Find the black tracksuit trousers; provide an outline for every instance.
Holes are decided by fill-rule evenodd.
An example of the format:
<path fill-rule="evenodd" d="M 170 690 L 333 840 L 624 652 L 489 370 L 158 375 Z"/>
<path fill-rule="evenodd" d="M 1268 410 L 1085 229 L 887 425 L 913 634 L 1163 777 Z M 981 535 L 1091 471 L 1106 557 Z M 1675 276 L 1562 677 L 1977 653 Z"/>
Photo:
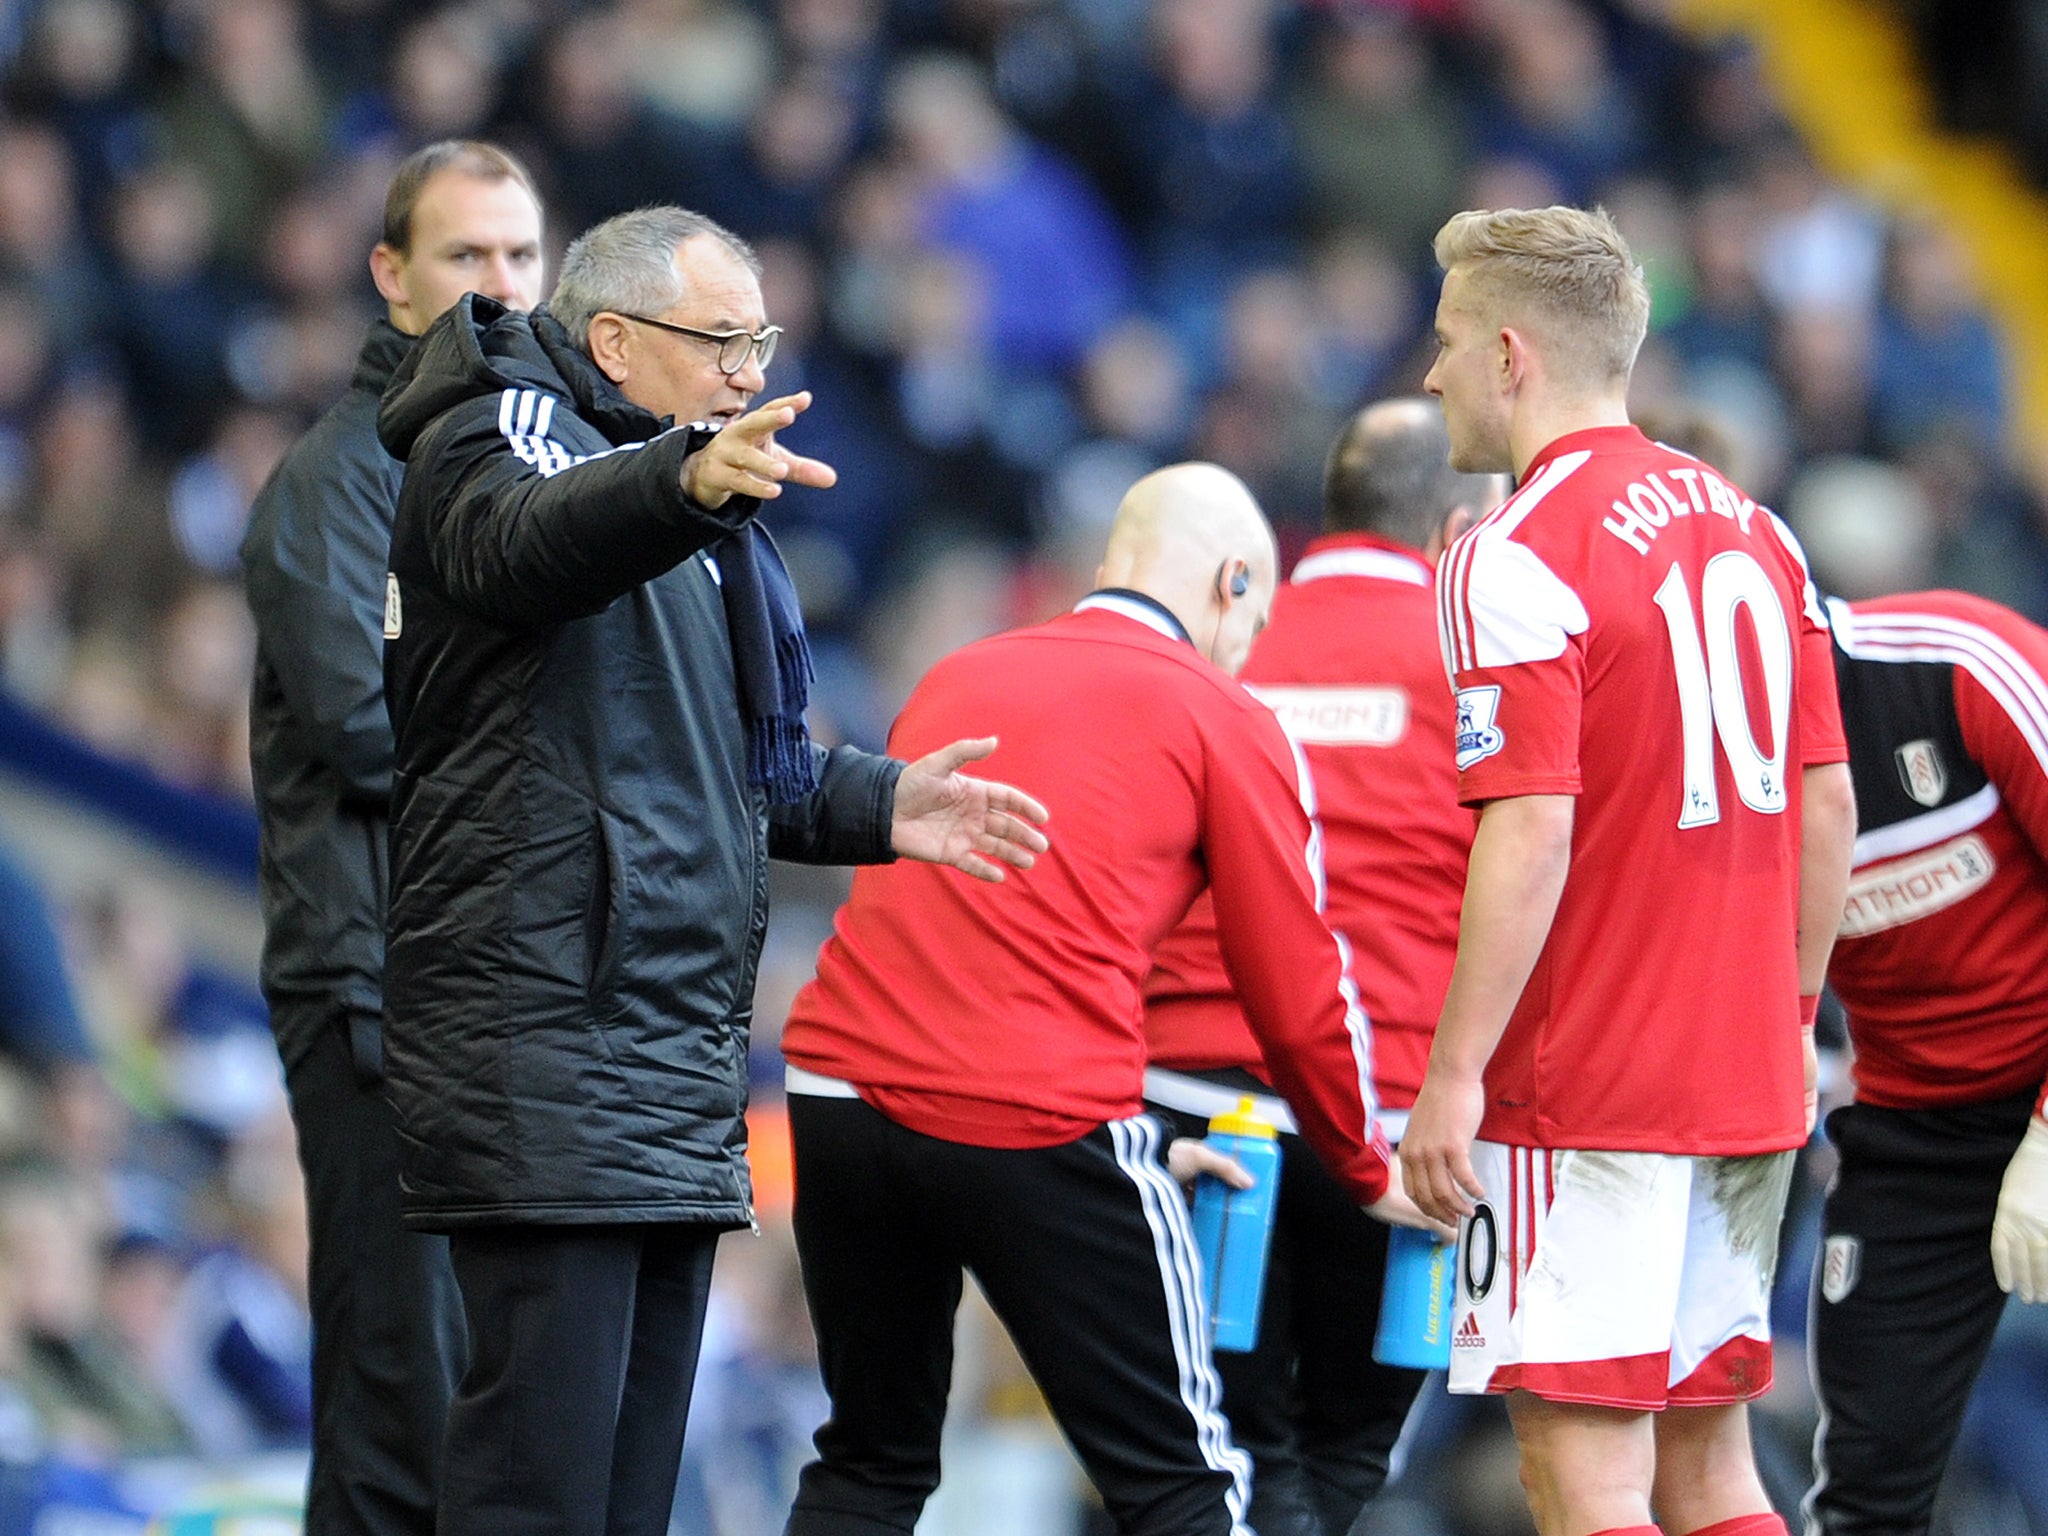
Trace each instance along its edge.
<path fill-rule="evenodd" d="M 896 1124 L 860 1100 L 792 1095 L 790 1113 L 796 1158 L 795 1230 L 832 1416 L 816 1435 L 818 1459 L 804 1469 L 787 1536 L 908 1536 L 940 1475 L 940 1440 L 952 1364 L 954 1315 L 968 1270 L 1001 1318 L 1124 1536 L 1245 1536 L 1248 1459 L 1233 1447 L 1220 1412 L 1185 1198 L 1162 1165 L 1166 1133 L 1150 1115 L 1109 1123 L 1072 1143 L 1038 1150 L 987 1149 L 931 1138 Z"/>
<path fill-rule="evenodd" d="M 1822 1416 L 1815 1449 L 1816 1482 L 1806 1504 L 1814 1536 L 1926 1536 L 1936 1496 L 1971 1393 L 2006 1301 L 1994 1278 L 1988 1243 L 2003 1173 L 2024 1135 L 2035 1098 L 2031 1095 L 1982 1105 L 1915 1111 L 1852 1104 L 1830 1114 L 1826 1129 L 1842 1160 L 1825 1204 L 1823 1244 L 1812 1297 L 1809 1345 Z"/>
<path fill-rule="evenodd" d="M 306 1186 L 310 1235 L 309 1298 L 313 1327 L 313 1449 L 306 1505 L 306 1536 L 433 1536 L 436 1489 L 444 1422 L 452 1390 L 466 1359 L 462 1309 L 444 1237 L 408 1231 L 401 1224 L 398 1143 L 393 1113 L 384 1095 L 378 1020 L 368 1013 L 351 1017 L 326 1000 L 273 999 L 280 1038 L 311 1042 L 288 1066 L 286 1081 Z"/>

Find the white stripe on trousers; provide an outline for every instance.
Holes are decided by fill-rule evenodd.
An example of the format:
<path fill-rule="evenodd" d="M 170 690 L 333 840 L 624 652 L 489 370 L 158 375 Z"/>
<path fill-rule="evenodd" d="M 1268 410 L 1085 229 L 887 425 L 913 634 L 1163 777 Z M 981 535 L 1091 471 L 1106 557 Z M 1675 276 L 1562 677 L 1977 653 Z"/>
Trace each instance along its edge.
<path fill-rule="evenodd" d="M 1116 1160 L 1137 1187 L 1158 1260 L 1173 1346 L 1179 1370 L 1179 1392 L 1193 1419 L 1204 1463 L 1232 1477 L 1224 1498 L 1232 1521 L 1231 1536 L 1254 1536 L 1246 1522 L 1250 1488 L 1251 1459 L 1233 1444 L 1220 1405 L 1222 1388 L 1210 1355 L 1208 1316 L 1203 1298 L 1199 1262 L 1184 1195 L 1161 1161 L 1161 1126 L 1150 1115 L 1108 1122 Z"/>

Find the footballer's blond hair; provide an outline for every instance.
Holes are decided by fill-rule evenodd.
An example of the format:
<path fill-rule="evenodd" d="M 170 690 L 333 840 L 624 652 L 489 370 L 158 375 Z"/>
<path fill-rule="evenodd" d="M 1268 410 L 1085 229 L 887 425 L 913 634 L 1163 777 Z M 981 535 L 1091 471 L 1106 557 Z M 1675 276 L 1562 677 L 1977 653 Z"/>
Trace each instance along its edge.
<path fill-rule="evenodd" d="M 1438 231 L 1433 244 L 1436 261 L 1447 273 L 1457 268 L 1465 274 L 1460 303 L 1489 323 L 1529 330 L 1561 384 L 1601 389 L 1627 379 L 1647 330 L 1650 306 L 1647 282 L 1616 225 L 1605 210 L 1554 206 L 1540 209 L 1473 210 L 1456 214 Z"/>

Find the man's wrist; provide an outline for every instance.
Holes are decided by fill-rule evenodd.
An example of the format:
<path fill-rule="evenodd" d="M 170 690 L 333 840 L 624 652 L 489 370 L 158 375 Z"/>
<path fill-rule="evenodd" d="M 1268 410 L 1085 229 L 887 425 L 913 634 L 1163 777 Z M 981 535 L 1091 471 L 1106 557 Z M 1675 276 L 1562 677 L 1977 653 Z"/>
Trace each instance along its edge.
<path fill-rule="evenodd" d="M 1801 1029 L 1810 1035 L 1815 1030 L 1820 999 L 1820 994 L 1801 995 L 1799 999 Z"/>

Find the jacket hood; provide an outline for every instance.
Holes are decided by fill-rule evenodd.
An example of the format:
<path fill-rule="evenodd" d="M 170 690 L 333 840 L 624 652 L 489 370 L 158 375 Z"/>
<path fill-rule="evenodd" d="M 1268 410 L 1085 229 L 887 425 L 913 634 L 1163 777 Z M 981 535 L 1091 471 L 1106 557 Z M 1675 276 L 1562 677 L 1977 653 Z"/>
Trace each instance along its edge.
<path fill-rule="evenodd" d="M 487 297 L 470 292 L 434 322 L 395 371 L 383 395 L 378 418 L 378 435 L 389 454 L 405 461 L 418 438 L 440 415 L 470 400 L 512 388 L 533 389 L 570 400 L 577 413 L 615 444 L 649 440 L 669 423 L 632 403 L 571 343 L 566 331 L 542 306 L 528 315 Z"/>

